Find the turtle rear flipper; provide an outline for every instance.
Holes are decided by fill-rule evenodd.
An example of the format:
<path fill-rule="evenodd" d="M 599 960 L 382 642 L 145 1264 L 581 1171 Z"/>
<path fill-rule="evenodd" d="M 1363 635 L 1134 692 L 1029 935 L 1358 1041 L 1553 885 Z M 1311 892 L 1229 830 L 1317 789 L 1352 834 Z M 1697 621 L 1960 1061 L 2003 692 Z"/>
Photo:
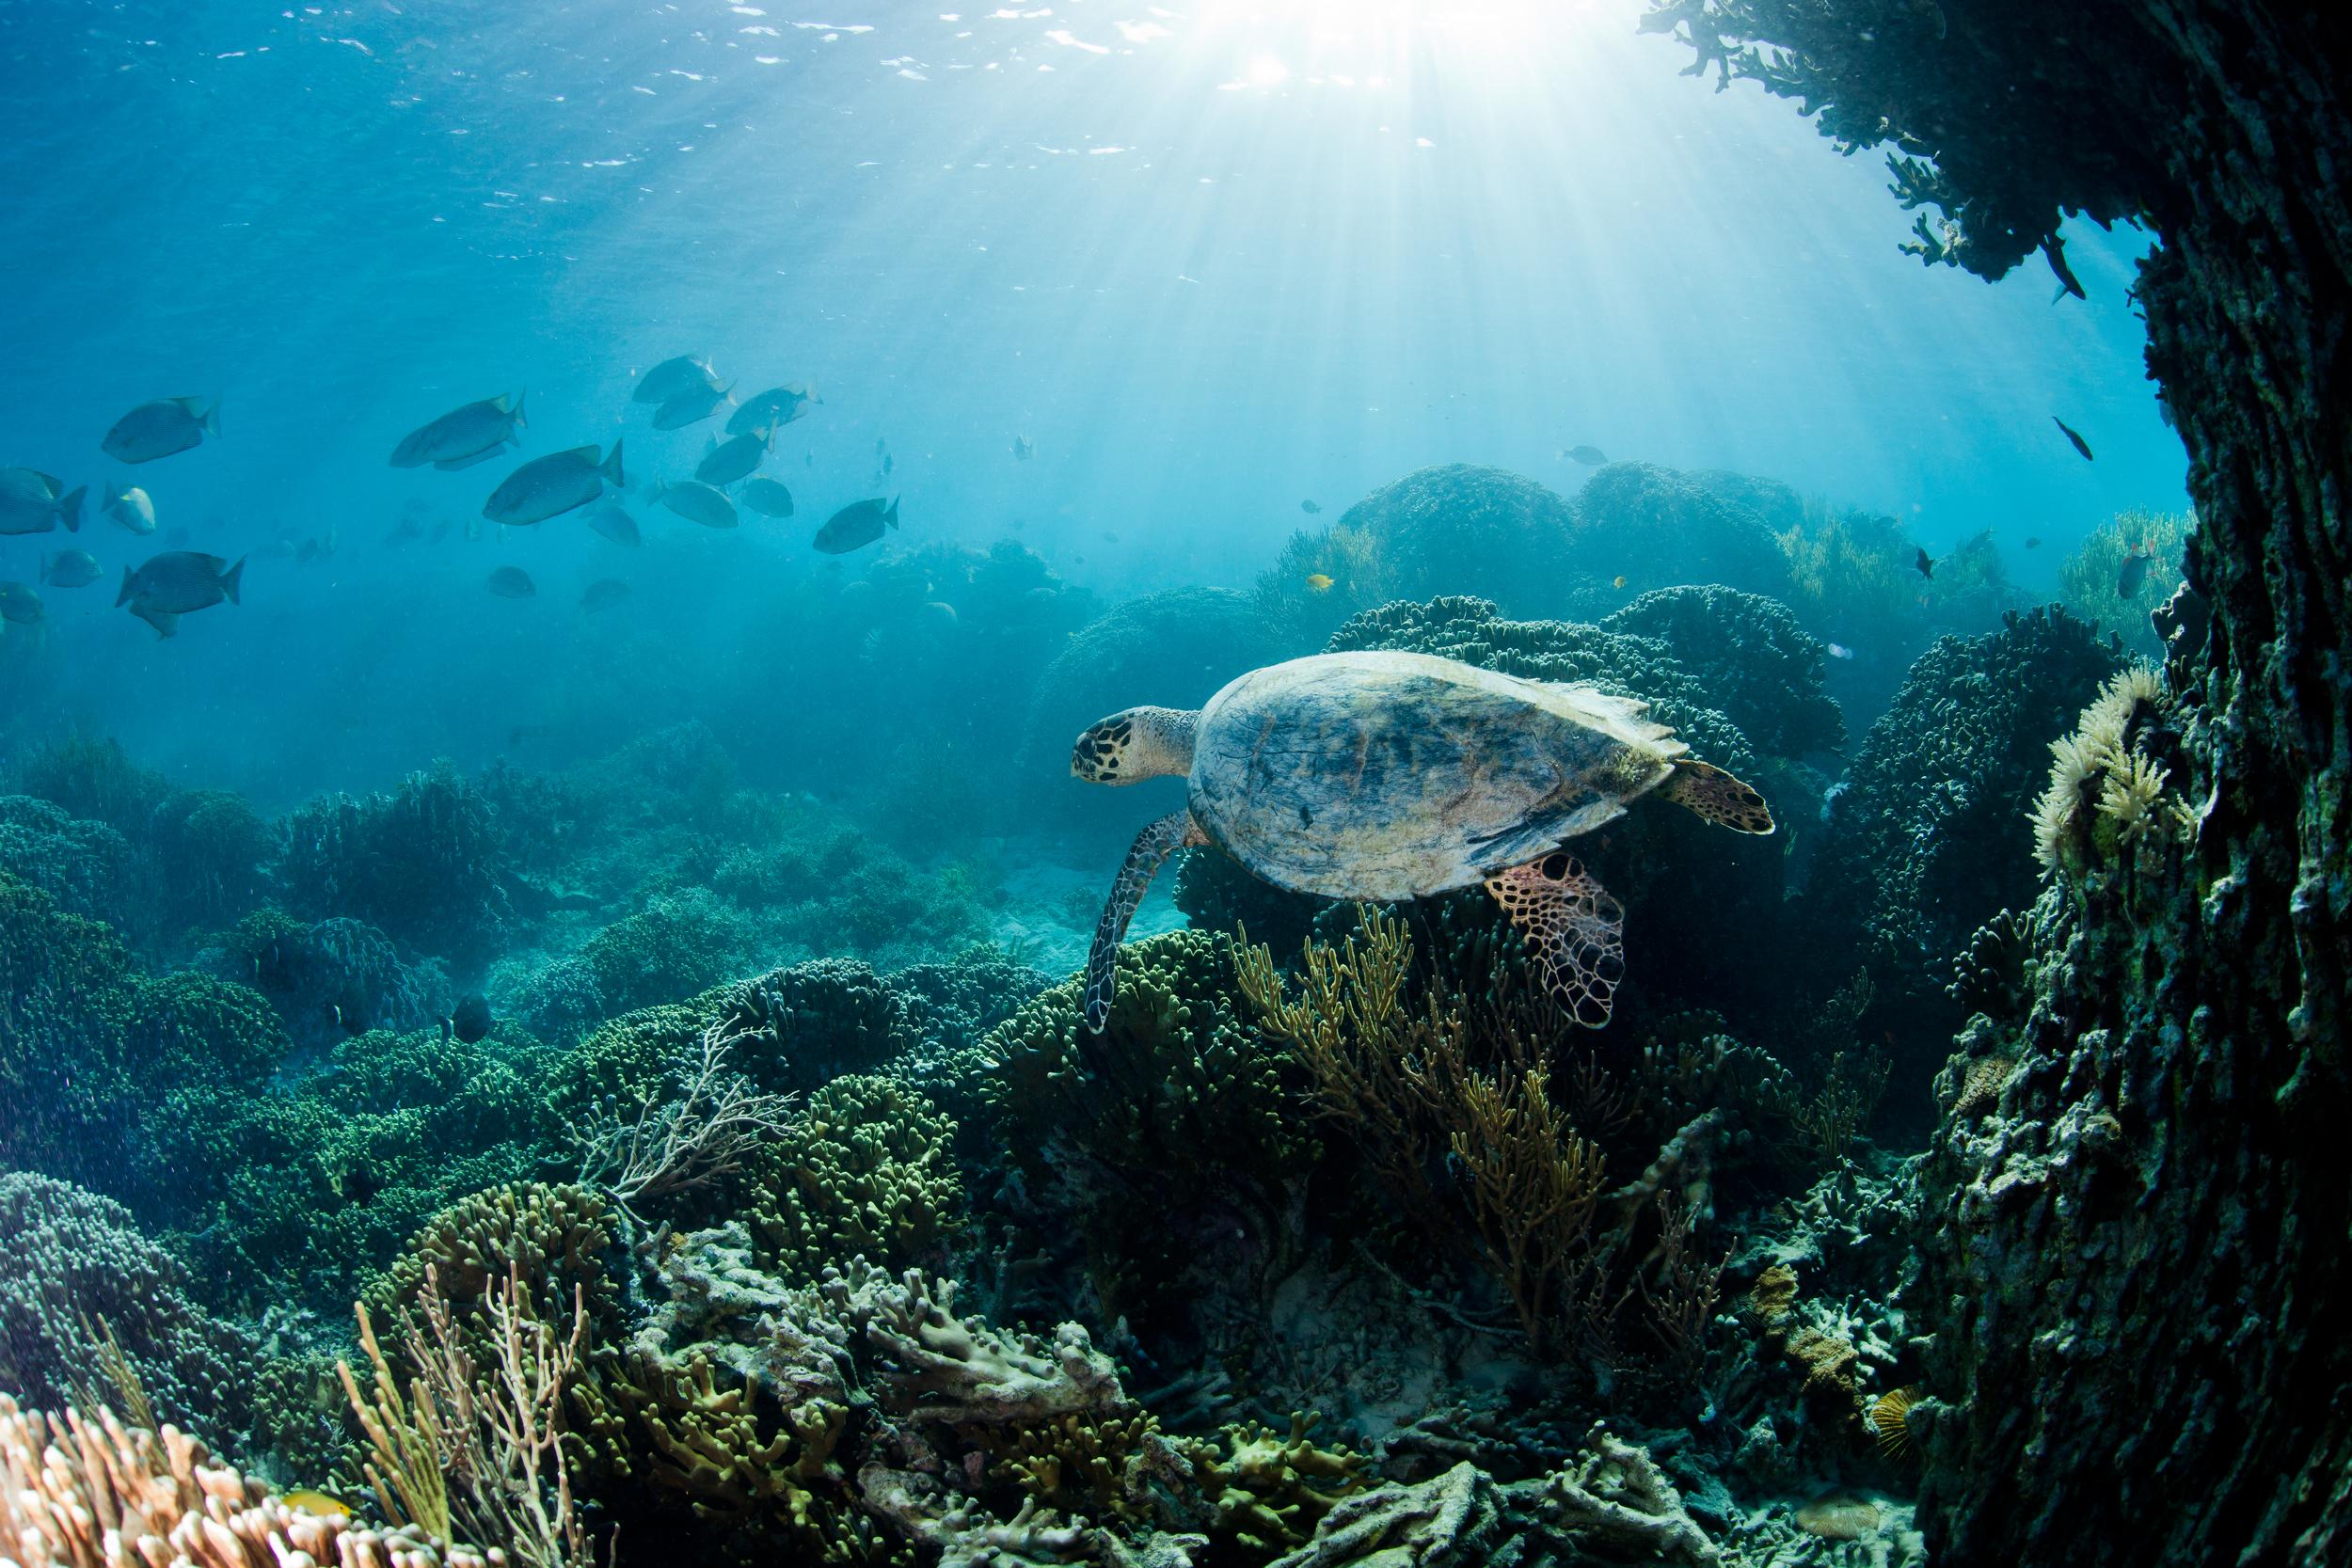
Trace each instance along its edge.
<path fill-rule="evenodd" d="M 1624 975 L 1623 907 L 1568 854 L 1556 850 L 1541 859 L 1487 876 L 1485 887 L 1497 899 L 1533 955 L 1549 995 L 1571 1020 L 1585 1027 L 1599 1028 L 1610 1020 L 1614 991 Z"/>
<path fill-rule="evenodd" d="M 1761 835 L 1774 832 L 1775 824 L 1761 794 L 1722 768 L 1692 758 L 1679 757 L 1673 762 L 1674 771 L 1661 786 L 1663 796 L 1710 822 L 1740 832 Z"/>
<path fill-rule="evenodd" d="M 1083 1012 L 1088 1032 L 1100 1035 L 1106 1022 L 1114 993 L 1117 948 L 1152 880 L 1166 859 L 1178 848 L 1208 842 L 1188 811 L 1179 811 L 1147 825 L 1135 839 L 1098 921 L 1087 967 Z"/>

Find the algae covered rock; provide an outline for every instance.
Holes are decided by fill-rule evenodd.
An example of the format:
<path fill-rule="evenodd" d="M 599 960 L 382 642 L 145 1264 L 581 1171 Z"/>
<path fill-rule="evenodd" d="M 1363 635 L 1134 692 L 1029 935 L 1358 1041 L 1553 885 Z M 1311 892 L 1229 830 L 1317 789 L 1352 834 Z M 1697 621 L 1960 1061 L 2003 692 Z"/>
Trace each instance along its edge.
<path fill-rule="evenodd" d="M 1569 501 L 1536 482 L 1500 468 L 1457 464 L 1421 469 L 1369 494 L 1325 529 L 1300 531 L 1259 583 L 1259 600 L 1294 655 L 1308 652 L 1351 615 L 1392 600 L 1461 593 L 1493 598 L 1522 613 L 1544 613 L 1567 602 L 1560 565 L 1575 515 Z"/>
<path fill-rule="evenodd" d="M 2121 665 L 2120 654 L 2067 611 L 2054 608 L 2010 615 L 2000 630 L 1978 638 L 1941 640 L 1917 660 L 1891 707 L 1872 726 L 1835 797 L 1830 825 L 1805 904 L 1805 921 L 1835 972 L 1867 961 L 1881 990 L 1879 1013 L 1903 1042 L 1943 1059 L 1942 1044 L 1960 1021 L 1942 990 L 1950 964 L 1975 930 L 2004 908 L 2025 910 L 2036 895 L 2037 867 L 2029 820 L 2048 778 L 2049 745 L 2074 728 L 2076 717 Z"/>
<path fill-rule="evenodd" d="M 1609 584 L 1622 575 L 1632 594 L 1678 585 L 1717 584 L 1785 600 L 1790 596 L 1788 562 L 1775 537 L 1773 520 L 1788 508 L 1781 497 L 1734 474 L 1685 473 L 1646 463 L 1611 463 L 1594 472 L 1576 498 L 1574 525 L 1559 565 L 1589 583 Z"/>

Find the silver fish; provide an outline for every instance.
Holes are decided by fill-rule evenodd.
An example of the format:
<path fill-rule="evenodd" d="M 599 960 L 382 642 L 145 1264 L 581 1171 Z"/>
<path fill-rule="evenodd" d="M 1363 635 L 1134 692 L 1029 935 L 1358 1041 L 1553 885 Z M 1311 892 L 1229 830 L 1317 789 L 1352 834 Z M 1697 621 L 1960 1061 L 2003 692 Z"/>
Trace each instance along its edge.
<path fill-rule="evenodd" d="M 710 485 L 697 481 L 688 481 L 663 486 L 655 498 L 659 503 L 686 518 L 710 528 L 730 529 L 738 526 L 738 515 L 733 501 L 722 492 Z"/>
<path fill-rule="evenodd" d="M 812 544 L 820 552 L 838 555 L 850 553 L 882 537 L 885 528 L 897 530 L 898 500 L 894 497 L 886 505 L 879 497 L 853 502 L 834 513 L 819 530 Z"/>
<path fill-rule="evenodd" d="M 80 549 L 68 549 L 49 558 L 43 563 L 40 580 L 46 586 L 67 588 L 85 586 L 97 580 L 103 574 L 103 569 L 94 557 Z"/>
<path fill-rule="evenodd" d="M 44 618 L 44 609 L 39 594 L 28 585 L 15 581 L 0 581 L 0 620 L 21 625 L 38 624 Z"/>
<path fill-rule="evenodd" d="M 580 601 L 580 609 L 592 612 L 608 608 L 632 593 L 629 583 L 614 578 L 603 578 L 591 583 L 583 593 Z"/>
<path fill-rule="evenodd" d="M 653 420 L 654 428 L 665 431 L 674 431 L 712 417 L 728 399 L 733 387 L 730 383 L 726 388 L 714 387 L 691 388 L 660 404 Z"/>
<path fill-rule="evenodd" d="M 642 535 L 637 522 L 617 500 L 608 500 L 587 515 L 586 522 L 592 531 L 613 543 L 633 547 L 642 545 Z"/>
<path fill-rule="evenodd" d="M 135 570 L 126 566 L 115 605 L 119 608 L 137 600 L 174 615 L 187 613 L 222 602 L 240 603 L 240 580 L 245 562 L 241 558 L 233 566 L 218 556 L 194 551 L 168 551 L 152 558 Z"/>
<path fill-rule="evenodd" d="M 739 490 L 738 498 L 742 504 L 762 515 L 776 518 L 788 518 L 794 515 L 795 505 L 789 490 L 781 483 L 765 477 L 755 477 L 746 482 Z"/>
<path fill-rule="evenodd" d="M 681 356 L 658 363 L 642 377 L 632 395 L 634 402 L 660 404 L 700 388 L 716 389 L 720 384 L 709 361 L 690 356 Z"/>
<path fill-rule="evenodd" d="M 110 490 L 106 493 L 102 509 L 108 518 L 135 535 L 153 534 L 157 526 L 153 504 L 151 497 L 139 486 L 131 486 L 119 490 Z"/>
<path fill-rule="evenodd" d="M 626 483 L 622 463 L 622 443 L 616 439 L 608 456 L 600 456 L 598 447 L 589 445 L 548 454 L 522 464 L 493 493 L 483 509 L 484 517 L 507 526 L 528 526 L 597 500 L 607 482 L 618 488 Z"/>
<path fill-rule="evenodd" d="M 746 478 L 756 470 L 770 448 L 766 432 L 755 431 L 732 436 L 724 442 L 712 441 L 695 470 L 695 479 L 707 484 L 723 485 Z"/>
<path fill-rule="evenodd" d="M 24 467 L 0 468 L 0 535 L 19 535 L 53 531 L 62 520 L 68 532 L 78 532 L 86 485 L 63 493 L 61 482 L 50 475 Z"/>
<path fill-rule="evenodd" d="M 156 400 L 142 404 L 119 419 L 102 441 L 102 451 L 125 464 L 140 464 L 192 449 L 208 437 L 219 437 L 218 399 L 183 397 Z"/>
<path fill-rule="evenodd" d="M 822 403 L 814 388 L 781 386 L 756 394 L 745 400 L 725 425 L 728 435 L 738 436 L 760 430 L 772 432 L 804 416 L 808 407 Z"/>
<path fill-rule="evenodd" d="M 509 565 L 498 568 L 487 578 L 485 585 L 493 595 L 510 599 L 524 599 L 535 596 L 536 591 L 535 584 L 527 573 L 520 568 Z"/>
<path fill-rule="evenodd" d="M 430 464 L 444 470 L 457 469 L 484 460 L 519 440 L 513 432 L 526 425 L 523 392 L 472 402 L 436 419 L 405 436 L 390 455 L 390 467 L 408 468 Z"/>

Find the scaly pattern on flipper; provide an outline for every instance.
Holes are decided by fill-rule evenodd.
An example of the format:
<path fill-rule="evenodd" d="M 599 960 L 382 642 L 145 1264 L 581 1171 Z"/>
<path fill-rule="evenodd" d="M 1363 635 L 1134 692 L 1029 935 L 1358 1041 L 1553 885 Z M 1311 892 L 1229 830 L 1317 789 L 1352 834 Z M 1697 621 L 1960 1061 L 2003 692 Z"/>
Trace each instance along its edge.
<path fill-rule="evenodd" d="M 1498 900 L 1535 958 L 1553 1000 L 1580 1025 L 1597 1029 L 1609 1022 L 1615 990 L 1624 976 L 1623 907 L 1570 856 L 1558 850 L 1539 860 L 1494 874 L 1486 879 L 1486 890 Z"/>
<path fill-rule="evenodd" d="M 1768 806 L 1760 793 L 1724 770 L 1704 762 L 1685 757 L 1676 759 L 1673 774 L 1663 783 L 1662 794 L 1707 820 L 1739 832 L 1762 835 L 1773 832 L 1775 827 Z"/>
<path fill-rule="evenodd" d="M 1098 921 L 1087 968 L 1084 1015 L 1089 1032 L 1100 1035 L 1107 1019 L 1114 993 L 1117 948 L 1155 874 L 1168 856 L 1180 847 L 1207 843 L 1188 811 L 1180 811 L 1149 824 L 1138 833 L 1118 875 L 1114 887 Z"/>

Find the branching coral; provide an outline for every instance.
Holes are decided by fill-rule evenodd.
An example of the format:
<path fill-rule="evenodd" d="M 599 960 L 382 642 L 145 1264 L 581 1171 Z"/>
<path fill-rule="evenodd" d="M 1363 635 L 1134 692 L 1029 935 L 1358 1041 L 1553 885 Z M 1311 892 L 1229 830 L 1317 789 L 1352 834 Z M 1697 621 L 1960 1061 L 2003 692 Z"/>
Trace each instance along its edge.
<path fill-rule="evenodd" d="M 2151 612 L 2165 602 L 2182 583 L 2180 562 L 2196 520 L 2192 515 L 2133 510 L 2121 513 L 2089 533 L 2060 565 L 2060 596 L 2080 616 L 2121 632 L 2130 648 L 2142 658 L 2160 657 L 2163 651 L 2151 622 Z"/>
<path fill-rule="evenodd" d="M 761 1091 L 731 1064 L 731 1051 L 743 1030 L 731 1020 L 704 1029 L 696 1056 L 675 1072 L 681 1087 L 673 1098 L 642 1101 L 633 1118 L 599 1106 L 570 1131 L 580 1152 L 580 1182 L 603 1189 L 625 1210 L 639 1202 L 656 1202 L 707 1186 L 740 1168 L 748 1156 L 764 1143 L 781 1134 L 787 1126 L 790 1097 Z"/>
<path fill-rule="evenodd" d="M 567 1333 L 540 1319 L 517 1265 L 481 1298 L 491 1354 L 481 1364 L 438 1285 L 437 1270 L 428 1266 L 413 1314 L 403 1312 L 400 1334 L 410 1380 L 403 1390 L 363 1306 L 356 1307 L 360 1343 L 370 1365 L 370 1386 L 364 1390 L 346 1361 L 338 1367 L 348 1399 L 373 1452 L 366 1472 L 385 1513 L 443 1538 L 460 1530 L 471 1540 L 500 1543 L 524 1568 L 587 1568 L 593 1560 L 572 1492 L 561 1416 L 566 1384 L 577 1374 L 588 1319 L 576 1286 Z"/>
<path fill-rule="evenodd" d="M 0 1394 L 0 1559 L 25 1568 L 121 1568 L 169 1563 L 197 1568 L 257 1568 L 265 1564 L 334 1564 L 346 1568 L 492 1568 L 501 1559 L 473 1546 L 363 1528 L 344 1514 L 292 1504 L 230 1466 L 215 1464 L 204 1446 L 168 1425 L 154 1433 L 124 1425 L 109 1412 L 69 1409 L 57 1417 L 24 1409 L 8 1394 Z"/>
<path fill-rule="evenodd" d="M 282 819 L 276 876 L 294 912 L 313 917 L 342 914 L 358 917 L 422 951 L 463 960 L 482 958 L 513 918 L 504 884 L 507 868 L 487 802 L 477 789 L 447 764 L 412 775 L 391 792 L 358 800 L 337 794 L 310 801 Z"/>

